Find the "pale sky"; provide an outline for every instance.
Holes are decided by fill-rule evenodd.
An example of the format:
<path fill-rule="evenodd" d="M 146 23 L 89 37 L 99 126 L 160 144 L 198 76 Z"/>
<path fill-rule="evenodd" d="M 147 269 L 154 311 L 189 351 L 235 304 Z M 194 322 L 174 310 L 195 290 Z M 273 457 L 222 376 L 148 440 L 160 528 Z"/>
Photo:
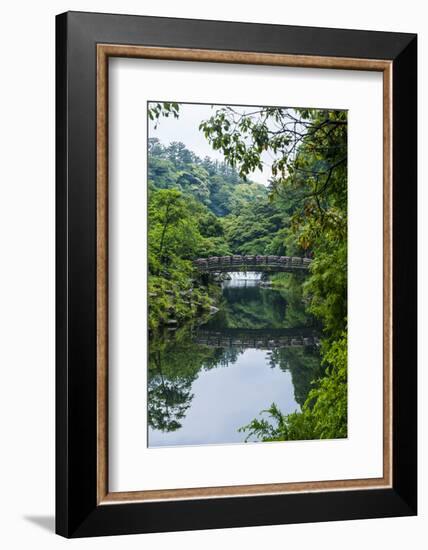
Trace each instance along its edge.
<path fill-rule="evenodd" d="M 155 121 L 149 121 L 149 137 L 157 137 L 165 146 L 174 141 L 180 141 L 185 144 L 187 148 L 195 153 L 198 157 L 202 158 L 208 156 L 214 159 L 224 160 L 224 155 L 219 151 L 214 151 L 199 129 L 199 125 L 201 121 L 207 119 L 214 114 L 216 110 L 219 106 L 214 106 L 202 104 L 180 104 L 179 117 L 178 119 L 172 116 L 167 118 L 163 117 L 159 119 L 156 130 L 155 127 Z M 258 170 L 248 176 L 250 180 L 267 185 L 270 174 L 270 170 L 271 160 L 268 155 L 263 155 L 263 161 L 267 164 L 263 171 Z M 247 107 L 248 110 L 254 110 L 254 107 Z M 240 108 L 245 112 L 244 108 Z"/>

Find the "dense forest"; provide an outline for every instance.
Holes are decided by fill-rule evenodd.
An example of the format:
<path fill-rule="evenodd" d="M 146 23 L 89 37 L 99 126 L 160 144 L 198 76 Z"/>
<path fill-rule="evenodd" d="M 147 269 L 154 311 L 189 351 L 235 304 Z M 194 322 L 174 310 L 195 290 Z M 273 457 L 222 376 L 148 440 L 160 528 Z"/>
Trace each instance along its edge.
<path fill-rule="evenodd" d="M 270 276 L 271 283 L 288 293 L 288 300 L 298 305 L 289 314 L 299 316 L 299 307 L 304 307 L 323 328 L 321 351 L 323 368 L 313 380 L 307 380 L 300 412 L 284 415 L 274 402 L 267 410 L 270 417 L 257 418 L 242 428 L 248 435 L 266 441 L 347 437 L 347 112 L 341 111 L 261 107 L 245 111 L 226 106 L 216 108 L 212 116 L 200 123 L 200 129 L 213 149 L 223 152 L 224 161 L 220 162 L 207 157 L 200 159 L 182 143 L 163 144 L 156 137 L 149 140 L 149 293 L 150 299 L 149 326 L 153 333 L 169 326 L 203 319 L 220 300 L 219 285 L 208 277 L 194 272 L 192 260 L 199 257 L 233 254 L 267 254 L 308 256 L 313 259 L 309 275 L 302 279 L 298 275 L 282 273 Z M 160 122 L 163 116 L 180 116 L 179 104 L 154 104 L 149 113 L 150 119 Z M 253 171 L 262 168 L 267 153 L 271 157 L 269 187 L 251 181 Z M 279 350 L 274 359 L 279 364 L 289 354 L 290 350 Z"/>

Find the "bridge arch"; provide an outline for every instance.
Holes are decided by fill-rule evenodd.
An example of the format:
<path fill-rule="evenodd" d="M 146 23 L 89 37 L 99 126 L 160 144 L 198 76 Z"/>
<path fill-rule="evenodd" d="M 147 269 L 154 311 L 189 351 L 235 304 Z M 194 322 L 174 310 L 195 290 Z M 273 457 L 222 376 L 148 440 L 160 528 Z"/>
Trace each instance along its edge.
<path fill-rule="evenodd" d="M 310 258 L 269 255 L 232 255 L 228 256 L 214 256 L 206 258 L 199 258 L 194 260 L 193 264 L 196 269 L 203 273 L 213 273 L 239 271 L 278 272 L 284 272 L 307 271 L 312 261 Z"/>

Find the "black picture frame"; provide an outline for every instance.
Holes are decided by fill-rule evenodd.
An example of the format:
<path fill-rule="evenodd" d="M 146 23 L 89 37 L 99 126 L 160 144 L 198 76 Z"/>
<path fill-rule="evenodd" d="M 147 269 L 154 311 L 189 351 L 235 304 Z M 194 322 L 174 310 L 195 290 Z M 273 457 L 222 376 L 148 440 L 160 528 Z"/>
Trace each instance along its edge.
<path fill-rule="evenodd" d="M 73 12 L 67 12 L 56 17 L 56 342 L 56 533 L 66 537 L 76 537 L 311 522 L 415 515 L 417 511 L 417 317 L 416 311 L 417 243 L 417 145 L 417 35 L 410 34 L 256 24 Z M 97 267 L 96 244 L 97 231 L 96 220 L 97 123 L 96 114 L 96 46 L 101 43 L 319 56 L 392 61 L 392 137 L 393 162 L 392 225 L 392 318 L 393 478 L 391 488 L 328 491 L 237 497 L 97 504 L 97 350 L 96 279 Z"/>

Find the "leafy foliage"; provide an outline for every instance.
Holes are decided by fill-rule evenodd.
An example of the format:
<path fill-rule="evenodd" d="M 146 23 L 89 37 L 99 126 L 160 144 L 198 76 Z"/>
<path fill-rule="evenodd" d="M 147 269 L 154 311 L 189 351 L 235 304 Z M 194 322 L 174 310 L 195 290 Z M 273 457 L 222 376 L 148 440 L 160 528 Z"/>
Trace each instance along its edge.
<path fill-rule="evenodd" d="M 347 437 L 347 337 L 344 333 L 341 338 L 333 343 L 325 353 L 323 361 L 327 367 L 324 375 L 316 381 L 303 405 L 301 412 L 297 412 L 287 415 L 283 415 L 276 405 L 272 404 L 270 408 L 261 413 L 267 414 L 268 418 L 254 419 L 249 425 L 242 427 L 241 431 L 248 432 L 247 440 L 252 437 L 265 441 L 322 439 L 343 438 Z"/>
<path fill-rule="evenodd" d="M 193 270 L 192 259 L 201 255 L 216 253 L 226 253 L 228 249 L 221 235 L 221 227 L 210 226 L 211 213 L 196 201 L 187 199 L 177 189 L 162 189 L 149 192 L 149 230 L 148 234 L 149 246 L 149 275 L 148 286 L 150 302 L 149 317 L 149 327 L 153 330 L 164 324 L 179 323 L 186 319 L 194 317 L 200 312 L 208 309 L 219 292 L 218 288 L 213 285 L 205 285 Z"/>
<path fill-rule="evenodd" d="M 165 117 L 174 116 L 172 117 L 178 118 L 179 114 L 179 104 L 175 102 L 165 102 L 161 103 L 153 103 L 149 105 L 148 111 L 148 115 L 149 119 L 153 121 L 157 121 L 161 114 Z"/>

